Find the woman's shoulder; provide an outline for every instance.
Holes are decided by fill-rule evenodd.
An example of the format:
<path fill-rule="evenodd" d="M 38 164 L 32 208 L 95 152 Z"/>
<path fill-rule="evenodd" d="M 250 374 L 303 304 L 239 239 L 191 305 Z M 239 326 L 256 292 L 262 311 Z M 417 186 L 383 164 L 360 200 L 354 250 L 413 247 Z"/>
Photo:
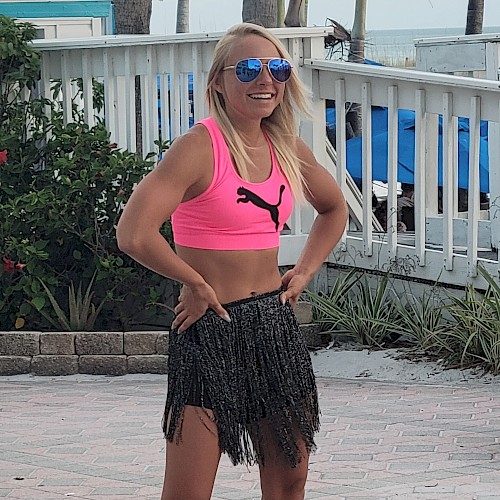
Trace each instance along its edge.
<path fill-rule="evenodd" d="M 204 178 L 211 170 L 213 162 L 213 156 L 210 136 L 206 128 L 200 124 L 196 124 L 186 132 L 173 140 L 170 146 L 159 163 L 157 169 L 169 177 L 174 174 L 176 178 L 185 178 L 188 183 L 198 182 L 200 178 Z"/>

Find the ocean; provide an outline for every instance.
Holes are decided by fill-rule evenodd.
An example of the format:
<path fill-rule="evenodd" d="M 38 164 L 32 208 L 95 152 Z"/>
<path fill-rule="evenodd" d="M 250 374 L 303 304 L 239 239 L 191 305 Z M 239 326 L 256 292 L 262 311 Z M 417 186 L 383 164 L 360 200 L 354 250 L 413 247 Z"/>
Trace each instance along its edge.
<path fill-rule="evenodd" d="M 393 66 L 414 66 L 416 58 L 416 53 L 414 43 L 414 39 L 464 35 L 465 27 L 459 28 L 437 28 L 415 29 L 377 30 L 367 31 L 365 46 L 365 57 L 383 64 Z M 483 33 L 500 33 L 500 26 L 489 26 L 483 28 Z M 337 50 L 337 59 L 340 53 Z"/>

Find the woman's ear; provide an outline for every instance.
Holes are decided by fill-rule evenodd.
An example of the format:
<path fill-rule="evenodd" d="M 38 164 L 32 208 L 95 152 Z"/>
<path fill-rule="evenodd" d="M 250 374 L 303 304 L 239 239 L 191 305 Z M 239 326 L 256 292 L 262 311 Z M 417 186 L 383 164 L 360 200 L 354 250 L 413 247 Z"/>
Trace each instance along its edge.
<path fill-rule="evenodd" d="M 221 82 L 222 76 L 220 73 L 214 81 L 212 86 L 215 91 L 221 94 L 222 94 L 223 90 L 223 87 Z"/>

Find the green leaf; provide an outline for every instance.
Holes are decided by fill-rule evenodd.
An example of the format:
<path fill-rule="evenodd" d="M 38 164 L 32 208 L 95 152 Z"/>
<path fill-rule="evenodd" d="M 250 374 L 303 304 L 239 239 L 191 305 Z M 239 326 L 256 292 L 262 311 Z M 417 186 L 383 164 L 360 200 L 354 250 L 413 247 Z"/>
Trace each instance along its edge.
<path fill-rule="evenodd" d="M 46 302 L 44 297 L 42 296 L 36 296 L 38 297 L 34 297 L 31 301 L 31 304 L 34 306 L 37 311 L 41 311 L 44 307 Z"/>

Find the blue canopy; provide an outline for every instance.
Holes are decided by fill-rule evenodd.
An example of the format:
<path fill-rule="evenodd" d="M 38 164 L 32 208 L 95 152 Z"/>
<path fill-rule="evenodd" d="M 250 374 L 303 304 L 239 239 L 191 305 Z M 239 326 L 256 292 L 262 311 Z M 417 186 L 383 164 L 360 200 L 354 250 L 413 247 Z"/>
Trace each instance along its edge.
<path fill-rule="evenodd" d="M 398 113 L 398 168 L 397 181 L 405 183 L 414 184 L 415 137 L 415 111 L 400 109 Z M 372 170 L 373 180 L 387 182 L 388 160 L 388 111 L 386 107 L 372 107 Z M 458 187 L 468 189 L 469 157 L 469 120 L 465 118 L 459 118 L 458 123 Z M 356 137 L 347 141 L 346 145 L 347 163 L 347 169 L 354 179 L 360 181 L 362 177 L 362 137 Z M 480 192 L 489 192 L 488 126 L 487 122 L 481 122 L 480 129 Z M 442 187 L 442 149 L 443 145 L 442 136 L 442 118 L 440 115 L 439 120 L 438 157 L 438 184 Z M 335 126 L 335 109 L 330 107 L 327 111 L 327 121 L 330 126 Z"/>

